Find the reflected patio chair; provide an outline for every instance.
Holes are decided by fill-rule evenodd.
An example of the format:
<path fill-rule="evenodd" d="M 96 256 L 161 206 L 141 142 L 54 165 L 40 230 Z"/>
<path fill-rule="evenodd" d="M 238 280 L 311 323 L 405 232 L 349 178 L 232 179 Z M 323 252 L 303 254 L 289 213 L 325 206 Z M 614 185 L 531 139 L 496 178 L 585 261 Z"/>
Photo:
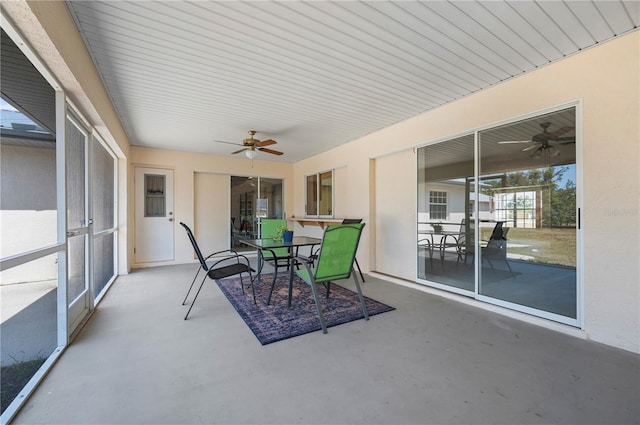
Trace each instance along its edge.
<path fill-rule="evenodd" d="M 462 219 L 461 221 L 458 238 L 457 239 L 457 264 L 461 259 L 465 265 L 469 256 L 473 256 L 475 252 L 474 247 L 474 242 L 473 238 L 474 234 L 472 225 L 473 221 L 470 222 L 468 227 L 467 224 L 466 219 Z"/>
<path fill-rule="evenodd" d="M 428 260 L 431 264 L 433 261 L 433 251 L 431 243 L 431 238 L 424 238 L 419 240 L 418 241 L 418 255 L 420 255 L 420 251 L 424 249 L 424 270 L 426 274 L 428 268 L 427 265 Z"/>
<path fill-rule="evenodd" d="M 507 259 L 507 235 L 510 228 L 504 228 L 500 225 L 500 232 L 492 234 L 492 238 L 488 241 L 487 246 L 481 248 L 481 258 L 484 262 L 485 258 L 493 271 L 494 268 L 493 264 L 491 260 L 500 260 L 504 261 L 512 275 L 513 271 Z"/>
<path fill-rule="evenodd" d="M 185 305 L 188 297 L 192 289 L 201 270 L 205 270 L 205 275 L 198 289 L 184 318 L 186 321 L 207 277 L 214 280 L 220 279 L 236 275 L 240 275 L 240 282 L 242 291 L 244 294 L 244 285 L 242 273 L 248 273 L 251 286 L 254 303 L 256 303 L 255 291 L 253 286 L 252 271 L 248 258 L 232 250 L 226 250 L 215 252 L 205 258 L 202 253 L 190 228 L 184 223 L 180 221 L 180 225 L 184 228 L 196 254 L 200 263 L 196 273 L 182 304 Z M 207 261 L 213 261 L 211 265 L 207 265 Z"/>
<path fill-rule="evenodd" d="M 300 258 L 300 263 L 304 265 L 303 269 L 295 271 L 296 275 L 311 287 L 323 333 L 327 334 L 327 329 L 319 302 L 317 284 L 322 284 L 326 286 L 326 297 L 329 298 L 331 282 L 335 280 L 346 279 L 352 275 L 362 308 L 365 320 L 369 320 L 368 312 L 354 266 L 356 252 L 364 224 L 348 224 L 330 225 L 326 227 L 314 268 L 304 258 Z"/>

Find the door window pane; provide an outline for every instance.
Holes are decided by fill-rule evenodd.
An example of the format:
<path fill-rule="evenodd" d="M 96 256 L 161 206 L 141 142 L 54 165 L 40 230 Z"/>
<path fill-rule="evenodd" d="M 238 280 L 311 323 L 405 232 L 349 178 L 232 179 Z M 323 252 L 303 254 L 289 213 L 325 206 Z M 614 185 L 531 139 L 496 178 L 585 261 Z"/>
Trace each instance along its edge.
<path fill-rule="evenodd" d="M 165 180 L 165 175 L 159 175 L 145 174 L 144 178 L 145 190 L 145 206 L 144 204 L 145 217 L 165 217 L 166 213 Z"/>

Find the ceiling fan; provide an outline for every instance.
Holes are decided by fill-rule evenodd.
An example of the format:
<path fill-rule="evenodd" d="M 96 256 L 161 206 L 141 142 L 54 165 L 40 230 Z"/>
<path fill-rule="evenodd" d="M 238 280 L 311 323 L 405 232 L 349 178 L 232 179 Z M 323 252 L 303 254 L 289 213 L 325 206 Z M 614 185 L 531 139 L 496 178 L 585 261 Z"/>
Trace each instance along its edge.
<path fill-rule="evenodd" d="M 259 151 L 275 155 L 283 155 L 283 152 L 282 152 L 267 148 L 265 146 L 273 145 L 277 143 L 274 139 L 259 140 L 254 138 L 254 136 L 257 132 L 254 130 L 250 130 L 248 133 L 250 137 L 243 139 L 242 144 L 236 143 L 232 143 L 221 141 L 216 141 L 214 142 L 230 144 L 239 146 L 243 146 L 243 148 L 233 152 L 230 154 L 237 154 L 245 151 L 245 156 L 250 159 L 254 159 L 257 153 L 256 150 Z"/>
<path fill-rule="evenodd" d="M 552 132 L 547 132 L 551 124 L 550 122 L 545 122 L 540 124 L 543 130 L 541 133 L 532 136 L 531 140 L 513 141 L 500 141 L 499 144 L 531 144 L 522 149 L 523 152 L 532 151 L 534 152 L 530 155 L 535 158 L 540 158 L 543 153 L 548 153 L 551 158 L 559 155 L 561 150 L 549 143 L 552 142 L 556 142 L 559 144 L 575 143 L 575 136 L 562 137 L 562 135 L 575 128 L 576 127 L 564 126 Z"/>

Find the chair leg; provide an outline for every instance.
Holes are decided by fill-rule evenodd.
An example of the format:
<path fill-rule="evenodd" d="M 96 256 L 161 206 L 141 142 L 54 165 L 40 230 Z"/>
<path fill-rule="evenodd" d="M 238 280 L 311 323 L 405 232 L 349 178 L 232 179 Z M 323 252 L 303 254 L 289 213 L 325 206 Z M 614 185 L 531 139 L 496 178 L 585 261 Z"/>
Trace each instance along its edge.
<path fill-rule="evenodd" d="M 360 275 L 360 276 L 362 283 L 365 283 L 365 278 L 364 280 L 363 274 L 358 263 L 357 258 L 354 258 L 355 262 L 355 264 Z"/>
<path fill-rule="evenodd" d="M 508 260 L 505 259 L 505 262 L 511 274 L 515 276 L 515 274 L 512 269 L 508 261 Z"/>
<path fill-rule="evenodd" d="M 206 279 L 207 279 L 207 275 L 205 275 L 195 296 L 192 302 L 186 315 L 185 316 L 184 320 L 187 320 L 189 314 L 203 286 Z"/>
<path fill-rule="evenodd" d="M 183 301 L 182 305 L 185 305 L 187 298 L 191 291 L 199 273 L 202 268 L 201 266 L 198 266 L 198 268 L 195 276 Z"/>
<path fill-rule="evenodd" d="M 268 297 L 266 305 L 270 305 L 270 302 L 272 294 L 275 284 L 278 272 L 278 262 L 276 259 L 274 262 L 275 271 Z"/>
<path fill-rule="evenodd" d="M 276 267 L 276 272 L 274 275 L 271 285 L 269 293 L 267 300 L 266 305 L 270 305 L 270 301 L 272 296 L 272 292 L 273 292 L 276 280 L 277 274 L 277 269 Z"/>
<path fill-rule="evenodd" d="M 353 278 L 361 304 L 362 307 L 365 320 L 369 320 L 369 317 L 364 298 L 357 277 L 355 273 L 351 273 L 353 274 Z"/>
<path fill-rule="evenodd" d="M 253 283 L 253 279 L 250 272 L 249 273 L 250 285 L 251 287 L 254 304 L 257 304 L 256 300 L 255 291 Z M 244 295 L 244 286 L 242 274 L 241 272 L 240 275 L 242 292 Z"/>
<path fill-rule="evenodd" d="M 323 334 L 327 334 L 327 330 L 325 322 L 322 313 L 320 305 L 316 286 L 315 281 L 312 280 L 310 284 L 314 298 L 314 299 L 317 309 L 318 316 L 320 321 L 323 333 Z"/>

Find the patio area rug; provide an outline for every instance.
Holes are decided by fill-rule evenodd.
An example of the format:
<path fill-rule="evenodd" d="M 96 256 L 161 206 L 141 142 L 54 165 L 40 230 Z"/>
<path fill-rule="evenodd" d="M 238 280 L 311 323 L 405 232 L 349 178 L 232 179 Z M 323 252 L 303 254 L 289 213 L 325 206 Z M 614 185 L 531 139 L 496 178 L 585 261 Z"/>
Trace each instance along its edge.
<path fill-rule="evenodd" d="M 270 305 L 265 305 L 273 275 L 262 275 L 262 284 L 256 284 L 256 297 L 257 305 L 253 303 L 250 287 L 245 288 L 245 295 L 241 292 L 239 277 L 218 280 L 217 284 L 262 345 L 268 344 L 319 330 L 321 329 L 313 296 L 310 287 L 298 279 L 294 279 L 292 306 L 287 308 L 288 286 L 288 273 L 280 273 L 276 282 Z M 327 328 L 364 318 L 357 293 L 333 283 L 328 300 L 325 296 L 325 291 L 322 285 L 318 286 L 320 302 Z M 365 296 L 367 309 L 370 316 L 394 310 L 394 308 Z M 365 286 L 362 292 L 366 292 Z"/>

